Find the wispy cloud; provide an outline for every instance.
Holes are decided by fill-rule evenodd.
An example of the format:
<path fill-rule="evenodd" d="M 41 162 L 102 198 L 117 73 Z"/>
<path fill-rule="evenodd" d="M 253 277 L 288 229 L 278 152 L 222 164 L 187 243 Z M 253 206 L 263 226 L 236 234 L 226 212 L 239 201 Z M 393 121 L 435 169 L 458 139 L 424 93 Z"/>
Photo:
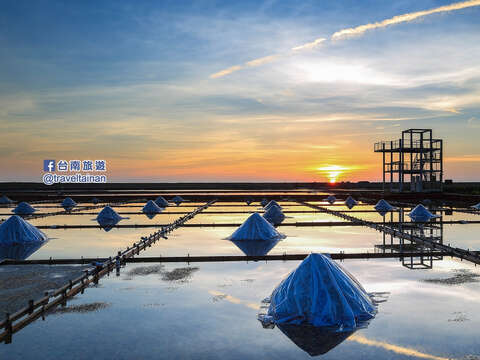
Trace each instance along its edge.
<path fill-rule="evenodd" d="M 349 341 L 354 341 L 364 345 L 379 347 L 397 354 L 409 356 L 418 358 L 436 360 L 448 360 L 448 358 L 434 355 L 418 351 L 418 350 L 411 348 L 388 343 L 386 342 L 368 339 L 366 337 L 356 334 L 355 334 L 348 338 Z"/>
<path fill-rule="evenodd" d="M 455 11 L 471 7 L 480 6 L 480 0 L 469 0 L 439 7 L 432 9 L 398 15 L 388 19 L 383 20 L 379 22 L 370 23 L 351 28 L 342 29 L 334 33 L 329 40 L 338 40 L 354 36 L 358 36 L 370 30 L 387 27 L 393 25 L 412 21 L 416 19 L 434 14 Z M 328 40 L 322 37 L 310 42 L 294 47 L 289 51 L 282 54 L 271 55 L 249 61 L 242 65 L 236 65 L 210 75 L 210 78 L 219 78 L 248 67 L 258 66 L 275 61 L 282 57 L 287 56 L 306 50 L 310 50 L 324 43 Z"/>

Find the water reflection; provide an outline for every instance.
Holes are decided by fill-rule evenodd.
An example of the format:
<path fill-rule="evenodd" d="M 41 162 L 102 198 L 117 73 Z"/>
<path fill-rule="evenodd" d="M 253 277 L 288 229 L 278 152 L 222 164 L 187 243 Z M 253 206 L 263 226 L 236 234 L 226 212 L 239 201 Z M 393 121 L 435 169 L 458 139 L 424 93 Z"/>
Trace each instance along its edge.
<path fill-rule="evenodd" d="M 277 244 L 281 240 L 275 239 L 270 240 L 256 240 L 258 241 L 252 240 L 248 241 L 240 240 L 230 240 L 247 256 L 264 256 L 268 254 Z"/>
<path fill-rule="evenodd" d="M 0 245 L 0 262 L 5 259 L 20 260 L 25 260 L 43 246 L 47 242 L 45 241 L 43 242 L 39 242 L 31 243 L 33 242 L 25 243 L 16 243 L 8 245 L 4 244 Z"/>
<path fill-rule="evenodd" d="M 325 354 L 340 344 L 353 334 L 355 331 L 337 332 L 324 328 L 307 325 L 299 325 L 277 324 L 277 326 L 280 330 L 283 333 L 296 345 L 311 356 L 316 356 Z"/>

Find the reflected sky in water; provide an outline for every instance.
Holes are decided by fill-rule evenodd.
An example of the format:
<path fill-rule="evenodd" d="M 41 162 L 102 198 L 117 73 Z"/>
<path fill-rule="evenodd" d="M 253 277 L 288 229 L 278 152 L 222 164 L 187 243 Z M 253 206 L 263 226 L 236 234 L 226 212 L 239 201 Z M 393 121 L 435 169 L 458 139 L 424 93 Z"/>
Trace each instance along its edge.
<path fill-rule="evenodd" d="M 144 275 L 127 275 L 128 271 L 140 265 L 128 265 L 119 278 L 111 276 L 102 280 L 99 288 L 91 288 L 70 303 L 74 305 L 108 302 L 109 306 L 95 312 L 58 314 L 47 317 L 47 321 L 37 321 L 14 336 L 12 344 L 0 346 L 0 357 L 12 359 L 37 359 L 40 354 L 48 354 L 52 358 L 85 358 L 106 359 L 115 354 L 115 358 L 126 359 L 136 358 L 235 359 L 253 358 L 258 359 L 309 359 L 309 355 L 298 347 L 278 329 L 263 329 L 257 318 L 259 304 L 299 262 L 241 263 L 209 263 L 192 265 L 200 268 L 184 280 L 166 281 L 162 274 L 187 265 L 166 263 L 158 272 L 153 271 Z M 447 260 L 438 263 L 436 269 L 425 271 L 411 271 L 401 267 L 397 260 L 347 261 L 341 264 L 355 276 L 369 292 L 389 292 L 388 300 L 380 305 L 378 314 L 367 329 L 362 329 L 320 358 L 327 359 L 439 359 L 457 358 L 480 353 L 478 338 L 480 294 L 480 282 L 471 282 L 452 286 L 424 281 L 433 278 L 448 277 L 455 273 L 455 268 L 478 273 L 475 268 L 465 263 Z"/>

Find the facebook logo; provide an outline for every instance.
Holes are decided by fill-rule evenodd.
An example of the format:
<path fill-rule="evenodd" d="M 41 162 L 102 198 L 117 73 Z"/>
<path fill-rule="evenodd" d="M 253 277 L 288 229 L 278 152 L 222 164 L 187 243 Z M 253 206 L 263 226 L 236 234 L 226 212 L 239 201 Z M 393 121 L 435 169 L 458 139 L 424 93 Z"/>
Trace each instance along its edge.
<path fill-rule="evenodd" d="M 50 172 L 55 171 L 55 160 L 44 160 L 43 165 L 44 163 L 43 170 L 46 171 Z"/>

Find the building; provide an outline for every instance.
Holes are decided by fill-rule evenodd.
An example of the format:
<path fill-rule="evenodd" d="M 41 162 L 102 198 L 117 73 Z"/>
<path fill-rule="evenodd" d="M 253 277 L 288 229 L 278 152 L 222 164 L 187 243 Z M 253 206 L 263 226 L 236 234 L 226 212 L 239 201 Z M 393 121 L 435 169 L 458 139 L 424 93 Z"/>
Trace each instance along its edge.
<path fill-rule="evenodd" d="M 383 190 L 403 192 L 403 191 L 422 192 L 442 191 L 443 173 L 443 140 L 433 138 L 431 129 L 410 129 L 402 131 L 401 139 L 395 140 L 378 142 L 374 144 L 374 151 L 383 155 Z"/>

